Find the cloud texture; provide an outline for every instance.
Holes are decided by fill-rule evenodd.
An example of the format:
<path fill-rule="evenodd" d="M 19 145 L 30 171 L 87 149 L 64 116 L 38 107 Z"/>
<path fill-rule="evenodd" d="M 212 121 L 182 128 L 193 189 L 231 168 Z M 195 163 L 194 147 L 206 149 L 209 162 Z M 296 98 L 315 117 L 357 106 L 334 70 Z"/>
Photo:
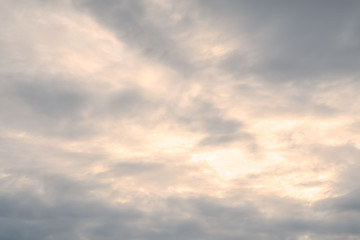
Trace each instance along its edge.
<path fill-rule="evenodd" d="M 360 3 L 356 1 L 232 1 L 198 0 L 194 1 L 132 0 L 112 0 L 20 1 L 1 0 L 0 16 L 0 239 L 59 240 L 71 239 L 78 240 L 153 240 L 185 239 L 204 240 L 349 240 L 360 239 L 360 188 L 358 173 L 360 169 L 359 67 L 360 61 Z"/>

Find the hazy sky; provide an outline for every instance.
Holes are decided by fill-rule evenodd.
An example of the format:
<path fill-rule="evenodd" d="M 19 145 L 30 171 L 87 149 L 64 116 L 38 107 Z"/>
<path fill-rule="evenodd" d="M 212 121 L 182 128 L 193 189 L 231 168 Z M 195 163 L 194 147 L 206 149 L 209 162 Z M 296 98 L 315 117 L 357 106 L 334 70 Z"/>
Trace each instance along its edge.
<path fill-rule="evenodd" d="M 360 240 L 360 0 L 308 0 L 184 0 L 0 0 L 0 240 L 299 240 Z"/>

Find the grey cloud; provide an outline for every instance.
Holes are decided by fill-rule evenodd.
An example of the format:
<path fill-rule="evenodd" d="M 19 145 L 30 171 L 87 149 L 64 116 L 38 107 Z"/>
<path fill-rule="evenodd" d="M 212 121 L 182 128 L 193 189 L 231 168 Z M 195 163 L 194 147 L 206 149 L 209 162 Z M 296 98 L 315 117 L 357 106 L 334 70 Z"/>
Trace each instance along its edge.
<path fill-rule="evenodd" d="M 47 82 L 34 81 L 30 83 L 26 82 L 22 82 L 19 84 L 14 84 L 13 89 L 13 96 L 21 100 L 23 104 L 27 105 L 36 112 L 46 117 L 55 118 L 59 118 L 68 117 L 72 115 L 78 114 L 81 109 L 83 95 L 82 97 L 79 93 L 74 92 L 70 89 L 64 89 L 60 86 L 55 86 L 59 83 L 53 81 Z"/>
<path fill-rule="evenodd" d="M 104 103 L 108 106 L 105 109 L 104 116 L 109 115 L 118 118 L 133 118 L 131 117 L 140 118 L 145 118 L 153 113 L 160 107 L 160 103 L 158 103 L 154 97 L 148 95 L 143 91 L 139 88 L 130 88 L 132 89 L 127 89 L 111 93 L 109 98 L 106 101 L 108 102 Z"/>
<path fill-rule="evenodd" d="M 112 165 L 111 171 L 115 173 L 117 176 L 121 176 L 136 175 L 155 171 L 156 173 L 154 174 L 158 174 L 158 172 L 163 170 L 164 166 L 163 164 L 157 163 L 136 162 L 132 161 L 133 162 L 128 162 L 118 163 L 113 166 Z"/>
<path fill-rule="evenodd" d="M 0 209 L 6 209 L 7 212 L 2 212 L 3 219 L 1 220 L 0 235 L 2 239 L 67 239 L 81 239 L 86 235 L 91 233 L 91 228 L 101 225 L 107 222 L 117 222 L 116 227 L 119 230 L 128 230 L 126 231 L 118 231 L 116 235 L 113 235 L 111 239 L 115 239 L 121 234 L 127 238 L 123 239 L 132 239 L 126 236 L 132 233 L 124 226 L 130 224 L 141 216 L 137 210 L 107 206 L 102 203 L 91 201 L 82 200 L 81 202 L 71 201 L 49 205 L 45 203 L 40 199 L 27 194 L 23 195 L 18 194 L 11 197 L 1 196 Z"/>
<path fill-rule="evenodd" d="M 221 28 L 231 33 L 231 37 L 246 37 L 253 45 L 252 50 L 259 60 L 251 66 L 244 65 L 248 56 L 237 54 L 237 50 L 229 55 L 222 65 L 226 71 L 232 71 L 236 74 L 250 73 L 258 75 L 266 80 L 279 81 L 313 81 L 320 76 L 329 76 L 358 75 L 359 55 L 360 51 L 358 42 L 359 36 L 358 12 L 360 8 L 360 4 L 356 1 L 339 2 L 335 1 L 319 1 L 315 2 L 309 1 L 294 2 L 278 1 L 230 1 L 198 1 L 208 18 Z"/>
<path fill-rule="evenodd" d="M 64 157 L 59 164 L 51 161 L 58 160 L 49 154 L 47 149 L 37 154 L 38 149 L 32 149 L 25 153 L 25 159 L 21 159 L 21 164 L 16 163 L 17 158 L 22 156 L 12 154 L 11 158 L 15 163 L 9 162 L 1 153 L 2 173 L 7 175 L 0 180 L 0 213 L 2 217 L 0 227 L 0 239 L 81 239 L 85 237 L 97 237 L 92 231 L 109 225 L 118 232 L 110 237 L 111 240 L 123 235 L 125 239 L 130 239 L 136 222 L 143 214 L 133 206 L 125 204 L 113 204 L 105 201 L 92 192 L 106 187 L 105 185 L 85 173 L 86 169 L 83 164 L 74 170 L 79 177 L 74 177 L 74 172 L 67 171 L 66 164 L 60 163 L 65 161 L 75 162 L 81 160 L 76 155 Z M 99 238 L 106 239 L 104 233 Z M 90 159 L 87 159 L 87 164 L 91 164 Z M 18 148 L 22 145 L 18 143 Z"/>
<path fill-rule="evenodd" d="M 258 207 L 254 204 L 244 202 L 243 204 L 234 205 L 227 203 L 220 199 L 205 197 L 201 197 L 193 199 L 172 199 L 170 202 L 171 212 L 177 213 L 176 208 L 179 212 L 178 218 L 181 218 L 181 212 L 192 213 L 191 218 L 187 221 L 202 223 L 197 227 L 200 229 L 195 232 L 203 231 L 203 234 L 198 239 L 207 239 L 211 238 L 220 239 L 275 239 L 298 239 L 302 236 L 310 235 L 315 239 L 335 239 L 340 238 L 349 239 L 358 232 L 355 227 L 356 224 L 352 224 L 345 219 L 338 224 L 332 216 L 328 218 L 322 218 L 311 214 L 305 206 L 298 205 L 296 209 L 280 210 L 275 216 L 267 215 L 262 212 L 262 208 L 270 203 Z"/>
<path fill-rule="evenodd" d="M 315 209 L 322 210 L 326 210 L 331 211 L 337 213 L 344 213 L 344 212 L 350 215 L 358 215 L 360 210 L 360 189 L 356 189 L 346 194 L 336 197 L 328 198 L 320 201 L 315 204 Z"/>
<path fill-rule="evenodd" d="M 125 88 L 127 89 L 116 91 L 107 91 L 105 94 L 92 88 L 92 84 L 84 85 L 83 79 L 79 79 L 71 76 L 44 74 L 37 73 L 27 75 L 19 74 L 3 75 L 0 87 L 1 99 L 0 108 L 4 114 L 0 117 L 1 126 L 8 131 L 29 132 L 45 136 L 49 136 L 57 138 L 68 138 L 78 139 L 95 136 L 99 130 L 96 125 L 99 121 L 108 120 L 136 120 L 140 124 L 149 124 L 154 121 L 153 117 L 164 103 L 159 102 L 157 97 L 148 94 L 139 87 Z"/>
<path fill-rule="evenodd" d="M 104 26 L 115 32 L 116 36 L 122 41 L 124 41 L 129 45 L 140 51 L 151 58 L 158 60 L 164 64 L 168 65 L 177 70 L 182 74 L 189 74 L 194 70 L 188 58 L 184 53 L 180 46 L 169 34 L 172 29 L 170 28 L 162 29 L 167 25 L 159 26 L 152 22 L 148 15 L 148 9 L 143 1 L 117 0 L 108 0 L 100 2 L 91 0 L 74 0 L 73 3 L 79 10 L 90 12 L 94 19 Z"/>
<path fill-rule="evenodd" d="M 193 100 L 193 105 L 183 113 L 177 113 L 177 121 L 193 131 L 197 131 L 205 133 L 207 135 L 200 141 L 199 146 L 208 146 L 221 145 L 234 142 L 243 140 L 248 141 L 252 139 L 252 135 L 244 130 L 244 124 L 240 121 L 232 119 L 227 119 L 222 116 L 221 110 L 216 108 L 212 103 L 197 98 Z"/>
<path fill-rule="evenodd" d="M 360 156 L 360 150 L 352 144 L 345 144 L 347 145 L 335 146 L 321 146 L 313 147 L 312 149 L 321 159 L 326 167 L 337 169 L 337 181 L 332 186 L 334 191 L 338 192 L 338 196 L 325 198 L 313 204 L 313 210 L 327 214 L 335 229 L 337 229 L 344 234 L 350 234 L 359 235 L 359 229 L 355 224 L 360 220 L 359 215 L 360 207 L 359 203 L 360 199 L 360 184 L 355 180 L 357 177 L 360 169 L 360 165 L 358 160 Z"/>
<path fill-rule="evenodd" d="M 317 157 L 321 161 L 322 165 L 317 166 L 320 168 L 325 168 L 336 169 L 336 181 L 332 186 L 334 190 L 341 193 L 345 191 L 353 191 L 359 188 L 360 186 L 358 182 L 354 180 L 358 175 L 360 168 L 360 164 L 358 160 L 360 156 L 360 149 L 354 145 L 350 143 L 342 145 L 335 146 L 329 145 L 312 145 L 307 147 L 307 151 L 312 155 Z"/>
<path fill-rule="evenodd" d="M 255 202 L 248 201 L 249 193 L 236 193 L 237 203 L 233 203 L 230 199 L 205 196 L 190 197 L 186 198 L 174 195 L 169 198 L 159 198 L 148 196 L 139 196 L 138 202 L 134 201 L 126 204 L 111 204 L 91 193 L 102 186 L 87 187 L 78 180 L 49 175 L 48 180 L 43 180 L 45 196 L 54 195 L 51 201 L 36 194 L 32 188 L 25 190 L 14 189 L 11 195 L 0 194 L 0 212 L 4 218 L 0 227 L 0 236 L 4 239 L 20 238 L 37 239 L 81 239 L 85 237 L 95 239 L 148 239 L 223 239 L 227 240 L 238 239 L 297 239 L 301 236 L 311 234 L 317 239 L 334 239 L 338 237 L 344 239 L 351 239 L 351 234 L 358 234 L 358 230 L 348 217 L 335 221 L 336 214 L 329 212 L 330 216 L 325 218 L 315 216 L 305 205 L 291 204 L 295 200 L 285 199 L 272 200 L 258 194 Z M 266 213 L 263 209 L 270 206 L 279 211 L 274 215 Z M 280 202 L 282 207 L 288 205 L 288 208 L 279 209 Z M 157 202 L 154 206 L 148 204 L 153 201 Z M 258 202 L 261 198 L 265 202 Z M 138 171 L 132 173 L 137 175 Z M 148 169 L 147 164 L 144 169 Z M 91 184 L 88 179 L 87 184 Z M 35 175 L 31 177 L 39 177 Z"/>
<path fill-rule="evenodd" d="M 90 123 L 85 119 L 87 112 L 87 104 L 90 102 L 86 90 L 79 90 L 80 87 L 73 88 L 76 83 L 61 79 L 57 76 L 38 76 L 17 75 L 13 76 L 2 76 L 1 90 L 2 96 L 0 107 L 3 113 L 0 119 L 2 123 L 2 127 L 11 130 L 27 132 L 27 131 L 61 137 L 79 137 L 90 134 L 95 130 L 90 128 Z"/>

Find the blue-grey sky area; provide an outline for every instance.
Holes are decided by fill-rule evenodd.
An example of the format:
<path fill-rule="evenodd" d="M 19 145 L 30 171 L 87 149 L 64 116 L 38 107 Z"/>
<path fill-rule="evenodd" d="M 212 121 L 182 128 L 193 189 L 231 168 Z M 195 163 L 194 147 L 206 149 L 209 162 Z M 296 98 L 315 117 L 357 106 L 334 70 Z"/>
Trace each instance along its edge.
<path fill-rule="evenodd" d="M 0 0 L 0 240 L 234 240 L 360 240 L 360 1 L 204 0 L 173 1 L 169 0 Z"/>

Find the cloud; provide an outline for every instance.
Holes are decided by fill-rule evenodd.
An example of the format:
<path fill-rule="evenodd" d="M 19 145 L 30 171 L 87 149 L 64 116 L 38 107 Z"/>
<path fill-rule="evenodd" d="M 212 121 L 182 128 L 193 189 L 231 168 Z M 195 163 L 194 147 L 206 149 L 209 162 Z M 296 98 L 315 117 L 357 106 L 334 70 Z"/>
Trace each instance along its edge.
<path fill-rule="evenodd" d="M 140 1 L 118 1 L 108 0 L 104 3 L 100 3 L 96 1 L 73 1 L 76 7 L 82 10 L 90 12 L 97 21 L 114 32 L 119 39 L 150 57 L 170 66 L 184 73 L 191 72 L 193 67 L 177 42 L 173 40 L 173 36 L 169 35 L 169 27 L 164 24 L 159 26 L 154 22 L 152 22 L 152 15 L 144 2 Z"/>
<path fill-rule="evenodd" d="M 358 111 L 358 11 L 359 5 L 355 0 L 340 4 L 334 1 L 270 2 L 248 1 L 131 1 L 125 0 L 4 1 L 0 16 L 0 107 L 0 239 L 152 239 L 156 240 L 167 239 L 274 239 L 321 240 L 358 239 L 359 185 L 357 181 L 359 168 Z"/>
<path fill-rule="evenodd" d="M 93 132 L 89 127 L 89 122 L 85 119 L 88 97 L 86 92 L 72 88 L 73 83 L 66 79 L 59 79 L 58 76 L 31 76 L 27 75 L 23 76 L 10 76 L 2 76 L 2 101 L 1 108 L 4 113 L 1 118 L 2 123 L 5 124 L 7 130 L 11 129 L 22 132 L 32 132 L 36 134 L 46 134 L 67 137 L 74 137 L 88 135 Z"/>
<path fill-rule="evenodd" d="M 230 1 L 225 2 L 207 1 L 197 1 L 206 16 L 214 21 L 215 26 L 225 29 L 230 36 L 240 38 L 249 38 L 252 54 L 245 54 L 235 48 L 234 51 L 230 52 L 221 65 L 227 71 L 231 71 L 235 74 L 241 73 L 256 73 L 262 78 L 274 81 L 315 81 L 319 76 L 332 77 L 358 73 L 356 66 L 358 59 L 356 52 L 358 52 L 356 41 L 358 32 L 358 27 L 356 23 L 358 4 L 353 1 L 341 6 L 336 2 L 320 2 L 314 3 L 306 1 L 299 3 L 287 3 L 273 2 L 265 3 L 246 1 Z M 239 39 L 239 50 L 241 48 Z"/>

